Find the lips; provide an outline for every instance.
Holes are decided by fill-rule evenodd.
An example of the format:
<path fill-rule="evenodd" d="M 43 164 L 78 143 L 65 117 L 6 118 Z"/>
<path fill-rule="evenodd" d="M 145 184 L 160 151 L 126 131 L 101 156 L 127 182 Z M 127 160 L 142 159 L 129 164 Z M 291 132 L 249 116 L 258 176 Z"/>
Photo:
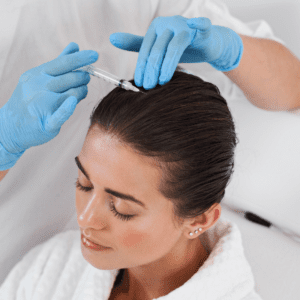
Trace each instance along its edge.
<path fill-rule="evenodd" d="M 94 239 L 88 238 L 83 234 L 82 233 L 83 237 L 84 237 L 88 240 L 95 244 L 95 245 L 104 247 L 108 248 L 110 248 L 104 245 L 101 245 L 95 242 Z"/>

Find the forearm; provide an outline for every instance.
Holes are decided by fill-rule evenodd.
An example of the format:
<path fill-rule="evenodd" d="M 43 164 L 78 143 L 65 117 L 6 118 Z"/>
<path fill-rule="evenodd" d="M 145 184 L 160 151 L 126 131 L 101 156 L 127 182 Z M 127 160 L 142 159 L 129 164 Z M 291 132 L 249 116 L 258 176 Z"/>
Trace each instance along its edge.
<path fill-rule="evenodd" d="M 8 170 L 2 171 L 0 171 L 0 182 L 2 180 L 9 171 L 9 168 Z"/>
<path fill-rule="evenodd" d="M 243 41 L 244 51 L 239 66 L 235 69 L 228 72 L 224 72 L 230 79 L 240 87 L 249 101 L 254 105 L 265 110 L 276 111 L 281 111 L 292 110 L 300 107 L 300 60 L 295 56 L 283 45 L 275 41 L 267 39 L 248 37 L 250 36 L 239 35 Z"/>

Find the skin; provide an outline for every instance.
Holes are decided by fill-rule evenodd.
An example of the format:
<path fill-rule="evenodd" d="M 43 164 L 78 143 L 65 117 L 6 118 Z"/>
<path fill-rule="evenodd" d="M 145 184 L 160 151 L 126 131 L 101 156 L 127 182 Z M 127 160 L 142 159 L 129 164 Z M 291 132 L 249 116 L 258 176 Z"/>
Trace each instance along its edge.
<path fill-rule="evenodd" d="M 187 220 L 178 228 L 173 221 L 172 202 L 162 196 L 158 190 L 162 174 L 151 158 L 141 156 L 115 138 L 103 132 L 95 125 L 87 135 L 81 151 L 78 156 L 80 161 L 90 177 L 90 182 L 78 168 L 79 181 L 83 186 L 92 187 L 92 191 L 86 192 L 76 189 L 76 199 L 77 221 L 82 232 L 99 244 L 113 248 L 103 252 L 92 251 L 81 245 L 82 254 L 87 261 L 96 268 L 104 270 L 121 269 L 126 269 L 122 286 L 112 293 L 125 296 L 121 299 L 151 299 L 166 295 L 183 284 L 193 276 L 208 257 L 207 252 L 200 241 L 199 236 L 217 222 L 221 213 L 221 206 L 217 204 L 213 205 L 210 210 L 198 217 Z M 132 195 L 146 205 L 146 209 L 132 202 L 117 198 L 105 192 L 106 187 L 123 193 Z M 136 215 L 133 219 L 125 221 L 118 218 L 109 208 L 112 200 L 118 213 Z M 190 237 L 189 233 L 198 229 L 201 226 L 202 231 Z"/>

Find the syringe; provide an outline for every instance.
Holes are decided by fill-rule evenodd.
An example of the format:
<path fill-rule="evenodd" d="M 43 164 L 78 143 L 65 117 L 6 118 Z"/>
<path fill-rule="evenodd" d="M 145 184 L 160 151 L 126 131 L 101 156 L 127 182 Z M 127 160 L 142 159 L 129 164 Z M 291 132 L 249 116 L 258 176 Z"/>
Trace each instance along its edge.
<path fill-rule="evenodd" d="M 121 79 L 114 75 L 110 74 L 110 73 L 103 70 L 95 67 L 91 65 L 87 65 L 75 70 L 80 70 L 85 71 L 92 75 L 102 79 L 111 83 L 118 87 L 120 87 L 124 89 L 133 91 L 137 92 L 141 92 L 144 93 L 134 86 L 129 82 L 125 80 Z"/>

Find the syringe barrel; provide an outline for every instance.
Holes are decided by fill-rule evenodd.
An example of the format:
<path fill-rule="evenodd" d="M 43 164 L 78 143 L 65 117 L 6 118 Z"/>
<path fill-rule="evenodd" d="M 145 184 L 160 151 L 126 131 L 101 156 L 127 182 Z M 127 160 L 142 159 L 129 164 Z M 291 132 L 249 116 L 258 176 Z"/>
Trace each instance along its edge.
<path fill-rule="evenodd" d="M 76 70 L 82 70 L 87 72 L 90 74 L 103 79 L 103 80 L 107 81 L 116 85 L 119 85 L 121 79 L 114 75 L 108 72 L 101 69 L 95 67 L 91 65 L 87 65 Z"/>
<path fill-rule="evenodd" d="M 140 90 L 136 87 L 134 87 L 131 83 L 116 76 L 108 72 L 101 69 L 95 67 L 91 65 L 86 65 L 88 66 L 84 66 L 76 70 L 80 70 L 85 71 L 92 75 L 102 79 L 113 84 L 118 87 L 120 87 L 127 90 L 131 90 L 136 92 L 140 92 Z"/>

